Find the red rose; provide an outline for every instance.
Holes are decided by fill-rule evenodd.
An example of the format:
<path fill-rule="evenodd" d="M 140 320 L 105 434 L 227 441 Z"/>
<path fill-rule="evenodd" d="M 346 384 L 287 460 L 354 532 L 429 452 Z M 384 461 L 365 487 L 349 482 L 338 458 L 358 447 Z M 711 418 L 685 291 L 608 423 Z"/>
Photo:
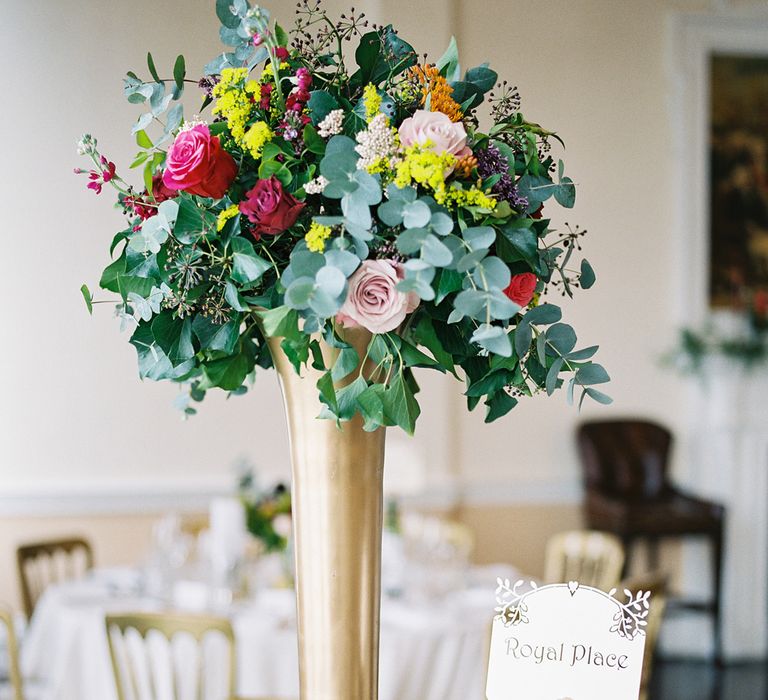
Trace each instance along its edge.
<path fill-rule="evenodd" d="M 162 174 L 156 174 L 152 180 L 152 194 L 155 200 L 158 204 L 169 199 L 174 198 L 178 196 L 178 191 L 171 189 L 164 184 Z"/>
<path fill-rule="evenodd" d="M 532 273 L 526 272 L 518 274 L 512 276 L 510 283 L 503 291 L 506 296 L 512 301 L 522 307 L 526 307 L 530 302 L 534 295 L 538 281 L 537 277 Z"/>
<path fill-rule="evenodd" d="M 254 187 L 246 193 L 245 198 L 239 205 L 240 212 L 246 216 L 251 223 L 255 224 L 253 231 L 256 235 L 267 234 L 275 235 L 288 229 L 295 223 L 305 204 L 283 190 L 282 183 L 273 175 L 270 179 L 257 181 Z"/>
<path fill-rule="evenodd" d="M 222 198 L 237 174 L 237 166 L 232 156 L 222 148 L 218 137 L 211 135 L 208 126 L 204 124 L 198 124 L 180 132 L 177 136 L 168 154 L 166 168 L 163 174 L 163 182 L 170 190 L 183 190 L 195 195 L 217 199 Z"/>

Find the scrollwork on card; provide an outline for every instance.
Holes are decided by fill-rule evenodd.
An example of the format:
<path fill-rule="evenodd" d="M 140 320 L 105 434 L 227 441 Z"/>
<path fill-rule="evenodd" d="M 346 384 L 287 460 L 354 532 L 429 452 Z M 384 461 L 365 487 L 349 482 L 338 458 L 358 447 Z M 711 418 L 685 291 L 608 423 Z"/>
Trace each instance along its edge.
<path fill-rule="evenodd" d="M 619 608 L 612 619 L 612 625 L 609 631 L 617 633 L 621 637 L 632 640 L 639 634 L 644 635 L 650 606 L 650 591 L 639 591 L 633 593 L 627 589 L 623 591 L 627 602 L 622 602 L 615 597 L 616 588 L 611 589 L 608 593 L 592 587 L 582 586 L 577 581 L 571 581 L 566 584 L 552 584 L 540 587 L 533 581 L 528 582 L 529 588 L 523 590 L 525 582 L 522 578 L 512 584 L 510 579 L 497 578 L 497 587 L 495 593 L 497 605 L 494 609 L 496 619 L 500 621 L 507 627 L 528 623 L 529 608 L 525 601 L 527 597 L 541 590 L 553 587 L 566 587 L 573 599 L 578 590 L 588 590 L 596 592 L 610 599 Z"/>

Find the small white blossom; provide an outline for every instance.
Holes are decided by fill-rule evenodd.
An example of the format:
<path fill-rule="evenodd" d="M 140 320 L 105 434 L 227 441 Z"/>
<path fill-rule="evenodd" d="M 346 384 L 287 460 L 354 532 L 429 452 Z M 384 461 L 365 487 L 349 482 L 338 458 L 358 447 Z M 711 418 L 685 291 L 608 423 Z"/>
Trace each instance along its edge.
<path fill-rule="evenodd" d="M 337 109 L 330 112 L 318 125 L 318 134 L 323 138 L 328 138 L 332 136 L 340 134 L 343 130 L 344 112 L 342 109 Z"/>
<path fill-rule="evenodd" d="M 199 115 L 195 115 L 195 117 L 191 120 L 185 120 L 181 127 L 180 126 L 179 132 L 187 131 L 198 125 L 207 125 L 207 122 L 199 117 Z"/>
<path fill-rule="evenodd" d="M 356 137 L 358 144 L 355 149 L 360 156 L 357 165 L 358 169 L 366 169 L 372 166 L 382 159 L 390 160 L 396 155 L 398 147 L 396 130 L 389 126 L 389 121 L 387 116 L 383 114 L 378 114 L 370 122 L 367 129 L 358 133 Z"/>
<path fill-rule="evenodd" d="M 321 175 L 316 178 L 308 182 L 304 186 L 304 191 L 308 194 L 319 194 L 323 192 L 329 181 Z"/>
<path fill-rule="evenodd" d="M 78 155 L 85 155 L 95 153 L 96 145 L 96 140 L 89 134 L 84 134 L 78 142 L 77 145 L 77 151 Z"/>

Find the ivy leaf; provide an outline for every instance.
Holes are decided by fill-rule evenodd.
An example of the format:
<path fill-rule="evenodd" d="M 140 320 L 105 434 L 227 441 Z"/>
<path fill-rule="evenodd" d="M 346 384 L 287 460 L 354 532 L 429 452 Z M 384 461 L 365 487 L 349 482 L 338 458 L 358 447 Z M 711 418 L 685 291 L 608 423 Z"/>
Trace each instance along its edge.
<path fill-rule="evenodd" d="M 348 420 L 353 417 L 358 408 L 357 401 L 360 396 L 368 387 L 366 379 L 360 376 L 348 385 L 335 391 L 338 404 L 338 410 L 337 415 L 340 420 Z"/>
<path fill-rule="evenodd" d="M 270 263 L 257 255 L 252 244 L 247 240 L 241 236 L 237 236 L 232 239 L 231 243 L 233 252 L 233 264 L 231 276 L 234 281 L 240 284 L 250 286 L 261 278 L 264 273 L 271 267 Z"/>
<path fill-rule="evenodd" d="M 225 285 L 225 299 L 234 310 L 243 312 L 249 310 L 248 304 L 242 297 L 235 286 L 231 281 L 227 281 Z"/>
<path fill-rule="evenodd" d="M 364 420 L 364 424 L 363 429 L 367 432 L 371 432 L 389 423 L 385 415 L 384 395 L 385 387 L 380 384 L 373 384 L 357 396 L 357 406 Z"/>
<path fill-rule="evenodd" d="M 234 391 L 240 388 L 253 368 L 255 358 L 242 347 L 240 352 L 235 355 L 219 359 L 206 363 L 203 367 L 204 376 L 211 386 L 218 387 L 227 391 Z"/>
<path fill-rule="evenodd" d="M 258 312 L 258 315 L 261 320 L 264 334 L 269 337 L 283 337 L 298 341 L 301 335 L 298 324 L 299 316 L 297 311 L 287 306 L 279 306 L 278 308 Z"/>
<path fill-rule="evenodd" d="M 414 334 L 417 341 L 429 350 L 441 367 L 445 368 L 454 373 L 454 364 L 453 356 L 445 349 L 436 332 L 431 319 L 424 315 L 414 330 Z"/>
<path fill-rule="evenodd" d="M 412 390 L 401 372 L 395 376 L 390 385 L 384 392 L 382 396 L 384 404 L 385 413 L 391 418 L 394 423 L 400 427 L 409 435 L 413 435 L 416 421 L 420 413 L 420 409 Z"/>
<path fill-rule="evenodd" d="M 348 345 L 348 346 L 341 348 L 331 371 L 331 376 L 334 381 L 338 381 L 342 379 L 358 368 L 360 360 L 357 352 L 353 347 Z"/>
<path fill-rule="evenodd" d="M 338 403 L 333 380 L 330 372 L 325 372 L 317 382 L 316 386 L 319 392 L 319 397 L 322 403 L 326 406 L 333 416 L 338 416 Z"/>
<path fill-rule="evenodd" d="M 315 90 L 310 93 L 309 103 L 307 103 L 313 125 L 317 126 L 330 112 L 339 108 L 339 105 L 335 97 L 325 90 Z"/>
<path fill-rule="evenodd" d="M 440 363 L 423 353 L 416 347 L 405 340 L 395 336 L 399 342 L 399 348 L 403 363 L 407 367 L 412 367 L 433 368 L 445 374 L 446 369 Z M 453 365 L 452 358 L 448 365 Z"/>
<path fill-rule="evenodd" d="M 217 324 L 207 317 L 199 314 L 196 315 L 192 324 L 192 331 L 199 341 L 201 349 L 213 351 L 220 351 L 229 355 L 234 352 L 239 337 L 240 319 L 239 315 L 223 324 Z"/>
<path fill-rule="evenodd" d="M 497 392 L 484 403 L 488 408 L 485 419 L 485 423 L 490 423 L 505 415 L 517 405 L 518 400 L 502 390 Z"/>

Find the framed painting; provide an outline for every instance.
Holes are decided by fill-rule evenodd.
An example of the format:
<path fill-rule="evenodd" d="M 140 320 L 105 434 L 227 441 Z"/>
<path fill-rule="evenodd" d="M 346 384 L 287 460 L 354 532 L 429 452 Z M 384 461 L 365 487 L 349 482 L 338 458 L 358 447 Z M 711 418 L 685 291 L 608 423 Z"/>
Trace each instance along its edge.
<path fill-rule="evenodd" d="M 764 55 L 713 52 L 709 59 L 710 96 L 709 117 L 709 307 L 751 310 L 765 296 L 768 289 L 768 49 Z"/>

